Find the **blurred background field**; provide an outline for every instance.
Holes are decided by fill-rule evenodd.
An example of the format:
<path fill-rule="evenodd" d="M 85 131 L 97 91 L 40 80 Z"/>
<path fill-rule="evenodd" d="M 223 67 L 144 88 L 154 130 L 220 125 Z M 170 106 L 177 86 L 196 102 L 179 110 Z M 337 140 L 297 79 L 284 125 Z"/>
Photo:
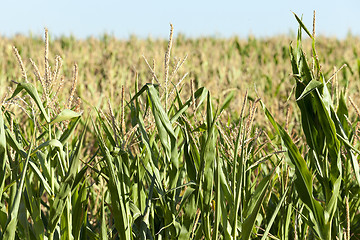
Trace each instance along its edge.
<path fill-rule="evenodd" d="M 279 117 L 283 119 L 288 97 L 292 90 L 294 81 L 291 75 L 291 66 L 289 58 L 289 46 L 295 40 L 295 36 L 279 36 L 268 38 L 259 38 L 249 37 L 244 39 L 234 38 L 227 39 L 215 38 L 200 38 L 192 39 L 179 35 L 173 42 L 170 64 L 171 70 L 186 57 L 184 62 L 172 79 L 173 84 L 178 84 L 183 87 L 183 96 L 187 98 L 190 91 L 190 81 L 194 81 L 195 88 L 203 86 L 209 89 L 214 97 L 222 100 L 231 90 L 235 90 L 235 99 L 231 103 L 231 112 L 235 115 L 239 113 L 243 96 L 248 89 L 250 98 L 256 99 L 255 88 L 259 96 L 268 104 L 272 112 L 280 112 Z M 164 57 L 168 40 L 164 39 L 140 39 L 133 36 L 128 40 L 119 40 L 110 35 L 104 35 L 100 38 L 90 38 L 83 40 L 78 40 L 74 37 L 64 37 L 52 39 L 50 30 L 50 47 L 49 58 L 50 64 L 54 64 L 55 55 L 63 57 L 62 73 L 65 77 L 64 91 L 70 91 L 72 67 L 74 63 L 78 63 L 79 75 L 76 93 L 87 105 L 84 109 L 92 106 L 99 107 L 105 105 L 109 97 L 116 107 L 120 104 L 121 86 L 125 86 L 125 99 L 129 99 L 130 93 L 134 93 L 134 85 L 137 78 L 139 87 L 152 81 L 152 74 L 150 69 L 155 63 L 155 73 L 161 85 L 164 78 Z M 321 65 L 326 79 L 330 79 L 334 72 L 344 64 L 348 65 L 337 74 L 337 79 L 342 86 L 347 86 L 351 96 L 357 99 L 360 86 L 359 82 L 360 68 L 360 50 L 359 37 L 349 35 L 341 41 L 335 38 L 318 37 L 316 44 L 318 55 L 322 57 Z M 12 45 L 17 48 L 29 73 L 29 81 L 36 82 L 31 68 L 30 57 L 37 63 L 41 72 L 44 60 L 43 53 L 43 37 L 26 37 L 21 35 L 11 38 L 0 38 L 0 72 L 1 96 L 7 91 L 6 86 L 13 86 L 11 80 L 18 81 L 21 72 L 12 49 Z M 304 52 L 310 52 L 311 46 L 311 41 L 304 39 Z"/>

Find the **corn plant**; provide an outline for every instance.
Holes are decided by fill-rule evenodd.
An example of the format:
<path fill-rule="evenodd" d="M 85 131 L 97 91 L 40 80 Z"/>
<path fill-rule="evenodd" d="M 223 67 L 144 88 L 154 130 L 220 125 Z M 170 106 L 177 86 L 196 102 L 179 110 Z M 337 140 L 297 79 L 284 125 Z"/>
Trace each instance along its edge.
<path fill-rule="evenodd" d="M 65 109 L 61 110 L 59 105 L 54 100 L 59 91 L 50 87 L 57 82 L 61 63 L 59 57 L 54 72 L 50 72 L 48 56 L 48 38 L 46 29 L 45 50 L 45 74 L 42 76 L 32 60 L 36 80 L 39 80 L 42 85 L 42 96 L 38 91 L 35 85 L 28 80 L 25 68 L 20 56 L 14 47 L 14 50 L 22 71 L 22 82 L 16 82 L 16 87 L 12 94 L 3 104 L 0 116 L 1 156 L 1 235 L 3 239 L 80 239 L 80 234 L 86 234 L 86 207 L 83 196 L 87 194 L 86 183 L 83 182 L 85 171 L 79 171 L 81 151 L 85 134 L 85 128 L 76 138 L 72 136 L 81 119 L 81 113 L 73 111 L 71 102 L 74 94 L 72 92 Z M 20 126 L 18 121 L 13 115 L 27 117 L 27 121 L 20 121 L 26 126 Z M 11 106 L 16 104 L 25 112 L 21 114 L 17 109 L 11 110 Z M 75 74 L 78 69 L 75 65 Z"/>
<path fill-rule="evenodd" d="M 297 196 L 302 202 L 295 201 L 291 202 L 298 213 L 294 213 L 294 220 L 299 214 L 302 223 L 292 227 L 294 232 L 299 234 L 293 237 L 304 239 L 308 237 L 322 239 L 350 239 L 351 231 L 357 233 L 357 226 L 351 226 L 349 221 L 350 215 L 354 216 L 350 209 L 357 206 L 359 179 L 359 168 L 357 160 L 358 151 L 353 145 L 354 131 L 348 121 L 348 111 L 345 103 L 344 94 L 342 93 L 336 106 L 335 98 L 331 96 L 329 82 L 323 75 L 315 47 L 315 33 L 311 34 L 296 14 L 295 16 L 300 25 L 298 33 L 296 49 L 290 48 L 290 56 L 294 78 L 296 79 L 295 94 L 296 102 L 301 113 L 301 122 L 306 141 L 303 143 L 306 150 L 304 156 L 281 125 L 277 123 L 263 103 L 262 104 L 267 117 L 282 140 L 282 144 L 286 152 L 286 159 L 289 166 L 294 170 L 293 181 Z M 312 68 L 310 65 L 302 49 L 302 31 L 303 29 L 312 40 Z M 310 228 L 310 233 L 306 232 L 306 228 Z M 292 214 L 290 209 L 290 219 Z"/>
<path fill-rule="evenodd" d="M 106 194 L 110 196 L 107 203 L 110 214 L 103 208 L 102 219 L 108 223 L 103 224 L 103 237 L 113 236 L 122 239 L 238 239 L 249 239 L 253 234 L 258 232 L 256 226 L 262 224 L 258 217 L 262 205 L 270 189 L 273 171 L 263 164 L 269 156 L 261 158 L 257 146 L 261 132 L 254 135 L 253 123 L 257 101 L 253 101 L 249 116 L 245 116 L 246 103 L 249 101 L 246 95 L 236 132 L 227 130 L 220 121 L 221 115 L 228 107 L 234 93 L 228 95 L 214 112 L 211 94 L 204 86 L 193 92 L 188 100 L 182 102 L 181 93 L 174 84 L 175 97 L 171 104 L 166 107 L 166 102 L 173 94 L 166 94 L 167 88 L 162 94 L 160 85 L 148 83 L 138 90 L 127 104 L 130 112 L 132 129 L 125 131 L 122 117 L 118 123 L 116 116 L 123 116 L 124 108 L 115 114 L 110 104 L 108 118 L 100 110 L 94 126 L 101 153 L 101 172 L 108 185 Z M 105 227 L 113 224 L 115 228 L 108 231 Z M 260 173 L 261 169 L 267 169 L 267 174 Z M 166 97 L 162 102 L 161 94 Z M 165 56 L 170 55 L 169 48 Z M 152 70 L 153 78 L 157 78 Z"/>
<path fill-rule="evenodd" d="M 223 104 L 213 114 L 210 93 L 204 88 L 198 89 L 194 94 L 194 99 L 190 98 L 184 103 L 177 99 L 178 106 L 172 104 L 167 114 L 162 106 L 156 86 L 149 84 L 143 87 L 132 99 L 130 105 L 133 128 L 136 129 L 133 136 L 138 142 L 136 152 L 125 144 L 127 136 L 116 136 L 121 133 L 118 124 L 113 124 L 111 118 L 107 121 L 99 114 L 98 120 L 94 125 L 102 155 L 102 170 L 108 183 L 108 189 L 110 196 L 109 206 L 116 230 L 116 235 L 121 239 L 129 239 L 133 237 L 143 239 L 165 238 L 178 239 L 200 238 L 213 239 L 223 238 L 227 239 L 236 238 L 249 239 L 253 231 L 258 213 L 268 191 L 271 182 L 272 172 L 265 176 L 259 175 L 254 182 L 251 178 L 253 174 L 252 168 L 258 168 L 257 164 L 250 166 L 255 162 L 251 157 L 253 144 L 245 144 L 241 138 L 246 139 L 246 134 L 250 133 L 249 128 L 242 127 L 237 138 L 238 145 L 233 153 L 236 159 L 233 166 L 224 157 L 223 148 L 219 148 L 217 144 L 220 126 L 216 122 L 220 112 L 227 107 L 231 97 L 227 98 Z M 186 111 L 191 105 L 194 100 L 198 100 L 199 107 L 206 102 L 206 121 L 196 130 L 189 120 L 189 116 Z M 144 121 L 143 115 L 138 98 L 145 93 L 148 107 L 151 111 L 155 127 L 152 131 L 148 131 Z M 226 175 L 227 170 L 234 171 L 233 175 Z M 260 181 L 255 188 L 255 181 Z"/>

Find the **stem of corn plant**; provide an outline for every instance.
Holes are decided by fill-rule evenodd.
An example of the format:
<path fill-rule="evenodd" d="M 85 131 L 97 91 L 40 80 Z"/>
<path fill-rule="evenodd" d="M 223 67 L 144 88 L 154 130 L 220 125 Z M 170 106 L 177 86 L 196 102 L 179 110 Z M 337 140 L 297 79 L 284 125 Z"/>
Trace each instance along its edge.
<path fill-rule="evenodd" d="M 55 182 L 55 172 L 54 167 L 53 169 L 51 162 L 53 162 L 49 159 L 47 159 L 48 161 L 49 166 L 50 170 L 50 184 L 52 192 L 55 193 L 55 188 L 54 190 Z M 51 141 L 52 137 L 52 128 L 50 123 L 48 123 L 48 141 Z M 49 240 L 53 240 L 54 235 L 54 231 L 51 231 L 49 235 Z M 49 203 L 52 204 L 53 202 L 54 196 L 53 196 L 49 199 Z M 47 112 L 48 116 L 50 116 L 50 110 L 48 107 Z M 47 77 L 45 74 L 45 78 Z M 46 91 L 46 90 L 47 89 L 43 90 Z M 46 63 L 46 58 L 45 61 Z M 46 70 L 46 67 L 45 68 Z"/>
<path fill-rule="evenodd" d="M 35 141 L 36 127 L 36 123 L 34 126 L 34 130 L 28 153 L 26 158 L 21 177 L 20 181 L 19 186 L 17 190 L 13 205 L 11 207 L 11 211 L 7 221 L 5 229 L 3 235 L 2 234 L 3 239 L 7 239 L 11 240 L 15 239 L 15 231 L 16 233 L 18 219 L 20 202 L 23 194 L 23 189 L 26 173 L 30 158 L 32 150 Z"/>

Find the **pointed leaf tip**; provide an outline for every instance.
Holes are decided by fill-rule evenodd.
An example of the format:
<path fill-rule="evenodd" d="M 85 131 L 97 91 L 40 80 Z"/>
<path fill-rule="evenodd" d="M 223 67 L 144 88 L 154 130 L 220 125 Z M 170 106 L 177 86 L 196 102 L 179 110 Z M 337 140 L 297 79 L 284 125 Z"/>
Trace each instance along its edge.
<path fill-rule="evenodd" d="M 82 113 L 77 112 L 67 109 L 65 109 L 53 119 L 50 123 L 51 124 L 57 123 L 60 122 L 67 120 L 70 120 L 74 118 L 78 117 L 82 115 Z"/>

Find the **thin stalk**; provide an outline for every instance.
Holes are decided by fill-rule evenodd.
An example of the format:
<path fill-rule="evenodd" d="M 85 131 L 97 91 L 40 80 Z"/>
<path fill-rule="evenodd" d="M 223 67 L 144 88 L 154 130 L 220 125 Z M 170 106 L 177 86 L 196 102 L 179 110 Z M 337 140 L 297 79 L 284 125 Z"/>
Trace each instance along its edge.
<path fill-rule="evenodd" d="M 244 151 L 245 147 L 242 145 L 241 147 L 241 151 L 240 156 L 235 158 L 235 165 L 237 162 L 239 163 L 238 170 L 235 167 L 235 171 L 239 172 L 240 178 L 236 182 L 236 188 L 234 193 L 235 197 L 235 202 L 234 200 L 235 206 L 235 215 L 233 221 L 233 226 L 232 239 L 236 240 L 237 236 L 237 224 L 238 214 L 242 197 L 242 193 L 243 181 L 246 177 L 244 171 Z M 242 139 L 242 143 L 243 145 L 245 142 L 245 133 L 246 129 L 244 125 L 243 130 Z M 242 214 L 242 210 L 241 212 L 241 222 L 243 217 Z"/>
<path fill-rule="evenodd" d="M 3 239 L 11 239 L 9 240 L 15 239 L 15 236 L 16 228 L 13 227 L 16 226 L 18 222 L 19 212 L 20 202 L 23 195 L 23 191 L 24 183 L 28 165 L 35 140 L 36 124 L 35 127 L 32 139 L 30 143 L 29 149 L 24 166 L 22 172 L 19 184 L 14 201 L 13 205 L 12 205 L 10 214 L 9 214 L 5 229 L 3 235 L 2 234 Z"/>

